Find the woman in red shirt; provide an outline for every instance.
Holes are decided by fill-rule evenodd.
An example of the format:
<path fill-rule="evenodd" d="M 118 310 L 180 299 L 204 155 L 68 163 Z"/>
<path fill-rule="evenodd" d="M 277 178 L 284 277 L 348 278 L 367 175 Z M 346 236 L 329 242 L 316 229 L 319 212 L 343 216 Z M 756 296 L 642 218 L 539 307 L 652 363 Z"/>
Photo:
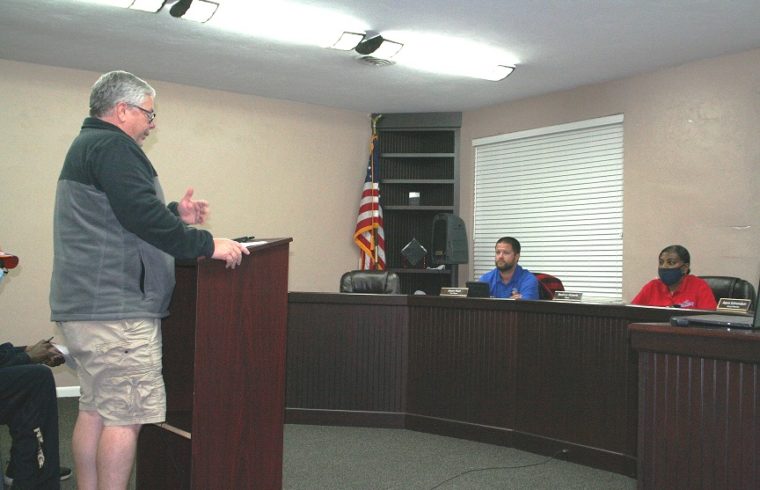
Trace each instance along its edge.
<path fill-rule="evenodd" d="M 647 283 L 630 303 L 638 305 L 674 307 L 697 309 L 714 310 L 717 304 L 711 288 L 704 280 L 690 274 L 690 254 L 685 247 L 678 245 L 671 245 L 661 251 L 659 257 L 658 278 Z"/>

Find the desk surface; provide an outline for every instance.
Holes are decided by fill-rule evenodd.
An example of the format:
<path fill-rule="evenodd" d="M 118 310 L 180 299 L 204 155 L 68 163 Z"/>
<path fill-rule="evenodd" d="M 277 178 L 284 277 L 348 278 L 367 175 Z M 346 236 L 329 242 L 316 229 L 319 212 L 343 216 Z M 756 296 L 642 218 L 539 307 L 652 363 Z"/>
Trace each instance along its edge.
<path fill-rule="evenodd" d="M 760 363 L 760 331 L 743 329 L 688 327 L 680 327 L 663 324 L 646 323 L 630 325 L 632 347 L 638 351 L 644 351 L 657 352 L 752 363 Z"/>
<path fill-rule="evenodd" d="M 289 304 L 383 305 L 389 306 L 396 305 L 411 307 L 430 307 L 446 309 L 521 311 L 547 312 L 554 314 L 581 315 L 590 314 L 616 318 L 624 318 L 637 319 L 640 323 L 669 322 L 670 316 L 683 315 L 685 311 L 690 314 L 710 314 L 716 312 L 703 310 L 690 310 L 611 303 L 592 303 L 584 302 L 512 300 L 508 299 L 456 297 L 421 295 L 399 295 L 391 294 L 385 295 L 349 293 L 289 292 Z"/>

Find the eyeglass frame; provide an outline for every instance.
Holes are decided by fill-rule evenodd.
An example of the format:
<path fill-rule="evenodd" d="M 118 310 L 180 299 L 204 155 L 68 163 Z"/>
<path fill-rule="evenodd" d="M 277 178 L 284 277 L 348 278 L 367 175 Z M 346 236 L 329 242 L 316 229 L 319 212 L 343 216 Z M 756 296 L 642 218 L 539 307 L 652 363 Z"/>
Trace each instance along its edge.
<path fill-rule="evenodd" d="M 137 105 L 131 104 L 126 104 L 131 107 L 135 108 L 139 110 L 145 114 L 150 125 L 153 122 L 157 115 L 158 114 L 154 111 L 149 111 Z"/>

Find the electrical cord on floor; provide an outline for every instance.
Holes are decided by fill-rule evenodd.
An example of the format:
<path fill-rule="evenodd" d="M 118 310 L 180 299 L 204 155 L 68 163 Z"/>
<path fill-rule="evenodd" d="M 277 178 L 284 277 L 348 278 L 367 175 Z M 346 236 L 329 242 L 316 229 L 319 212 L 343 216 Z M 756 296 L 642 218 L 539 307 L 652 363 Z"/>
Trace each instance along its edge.
<path fill-rule="evenodd" d="M 495 467 L 477 468 L 464 471 L 452 477 L 440 482 L 434 486 L 429 489 L 434 490 L 449 482 L 467 474 L 476 472 L 511 469 L 518 469 L 542 465 L 547 463 L 557 458 L 559 455 L 568 453 L 568 449 L 562 449 L 552 455 L 544 460 L 536 463 L 514 466 Z"/>

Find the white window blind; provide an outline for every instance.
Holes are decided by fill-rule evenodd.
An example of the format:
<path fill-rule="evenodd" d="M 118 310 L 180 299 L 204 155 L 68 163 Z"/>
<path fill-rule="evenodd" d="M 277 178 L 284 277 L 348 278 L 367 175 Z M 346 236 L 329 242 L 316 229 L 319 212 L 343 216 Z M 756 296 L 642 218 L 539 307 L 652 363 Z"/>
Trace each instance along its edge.
<path fill-rule="evenodd" d="M 566 290 L 584 293 L 583 300 L 622 301 L 623 189 L 623 115 L 616 115 L 591 120 L 472 140 L 475 151 L 475 189 L 473 242 L 474 252 L 474 279 L 494 268 L 494 248 L 496 240 L 503 236 L 513 236 L 519 240 L 522 248 L 520 264 L 531 271 L 552 274 L 562 281 Z"/>

